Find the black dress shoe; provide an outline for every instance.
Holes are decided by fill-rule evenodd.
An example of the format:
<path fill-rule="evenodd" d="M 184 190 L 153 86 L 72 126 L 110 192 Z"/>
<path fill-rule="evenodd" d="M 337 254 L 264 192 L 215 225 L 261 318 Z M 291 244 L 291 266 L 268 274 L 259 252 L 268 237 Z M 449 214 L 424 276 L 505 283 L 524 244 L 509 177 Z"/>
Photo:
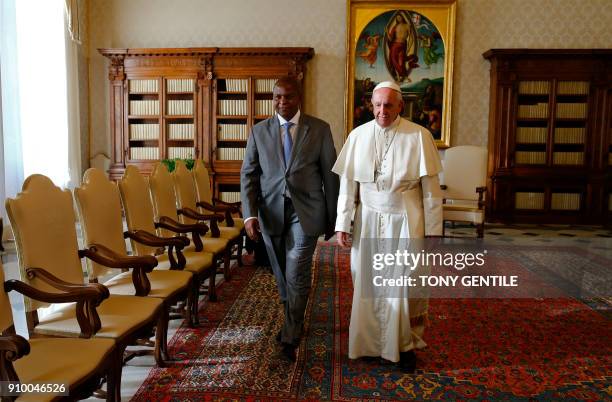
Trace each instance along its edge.
<path fill-rule="evenodd" d="M 282 343 L 281 355 L 285 358 L 292 362 L 296 362 L 296 352 L 297 346 L 296 346 L 292 344 Z"/>
<path fill-rule="evenodd" d="M 416 353 L 412 350 L 410 351 L 400 353 L 400 361 L 398 365 L 401 370 L 408 373 L 414 373 L 416 366 Z"/>

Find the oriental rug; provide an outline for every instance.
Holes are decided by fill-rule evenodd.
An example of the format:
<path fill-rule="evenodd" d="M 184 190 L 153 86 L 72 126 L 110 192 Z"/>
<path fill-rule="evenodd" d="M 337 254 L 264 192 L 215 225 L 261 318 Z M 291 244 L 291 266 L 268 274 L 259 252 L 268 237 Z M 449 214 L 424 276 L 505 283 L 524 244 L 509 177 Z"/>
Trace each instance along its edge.
<path fill-rule="evenodd" d="M 610 400 L 612 396 L 612 331 L 609 299 L 594 298 L 587 301 L 566 297 L 538 299 L 434 299 L 430 301 L 429 320 L 425 337 L 428 347 L 417 353 L 418 361 L 416 374 L 401 373 L 393 364 L 374 358 L 351 360 L 347 357 L 348 327 L 353 292 L 349 266 L 349 251 L 327 243 L 320 243 L 314 260 L 313 285 L 306 321 L 306 335 L 302 341 L 296 364 L 279 358 L 275 335 L 283 322 L 273 277 L 266 270 L 249 267 L 238 268 L 232 279 L 219 287 L 219 302 L 202 304 L 200 312 L 201 327 L 194 329 L 182 326 L 170 342 L 170 353 L 177 358 L 168 368 L 154 368 L 132 400 L 139 401 L 197 401 L 220 400 L 256 401 L 283 400 L 327 400 L 331 401 L 448 399 L 457 400 Z M 500 247 L 489 249 L 489 258 L 531 270 L 538 264 L 549 264 L 551 260 L 543 256 L 557 253 L 566 265 L 575 261 L 581 265 L 586 257 L 595 271 L 610 269 L 612 262 L 602 257 L 583 255 L 577 249 L 550 250 L 545 247 Z"/>

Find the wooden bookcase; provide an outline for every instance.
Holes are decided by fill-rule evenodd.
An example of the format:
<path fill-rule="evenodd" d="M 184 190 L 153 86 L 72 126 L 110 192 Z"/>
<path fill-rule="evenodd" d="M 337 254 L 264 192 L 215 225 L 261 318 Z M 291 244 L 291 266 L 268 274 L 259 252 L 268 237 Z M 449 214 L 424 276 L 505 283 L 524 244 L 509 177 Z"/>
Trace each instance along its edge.
<path fill-rule="evenodd" d="M 112 157 L 109 175 L 115 180 L 121 177 L 127 165 L 136 165 L 145 175 L 150 172 L 155 161 L 168 158 L 197 158 L 205 161 L 213 178 L 215 196 L 228 201 L 239 201 L 240 169 L 249 133 L 253 125 L 272 115 L 272 86 L 276 79 L 289 75 L 297 76 L 302 83 L 307 63 L 314 55 L 313 48 L 174 48 L 170 49 L 152 48 L 148 49 L 99 49 L 100 53 L 109 59 L 110 109 Z"/>
<path fill-rule="evenodd" d="M 555 49 L 492 49 L 482 55 L 491 62 L 487 220 L 504 222 L 583 223 L 599 224 L 612 222 L 612 118 L 612 50 L 584 49 L 559 50 Z"/>

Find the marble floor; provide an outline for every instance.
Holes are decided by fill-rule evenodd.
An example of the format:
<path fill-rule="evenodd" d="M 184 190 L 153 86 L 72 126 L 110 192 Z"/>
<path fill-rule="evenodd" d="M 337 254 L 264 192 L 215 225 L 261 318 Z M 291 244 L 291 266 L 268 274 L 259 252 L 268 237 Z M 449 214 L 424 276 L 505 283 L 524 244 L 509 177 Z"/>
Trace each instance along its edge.
<path fill-rule="evenodd" d="M 454 227 L 447 226 L 446 234 L 451 237 L 445 241 L 471 244 L 482 243 L 482 245 L 495 244 L 534 245 L 569 246 L 583 248 L 595 253 L 612 258 L 612 230 L 599 226 L 563 225 L 530 225 L 520 224 L 512 225 L 490 224 L 485 226 L 485 235 L 483 240 L 475 239 L 475 229 L 469 226 L 458 225 Z M 136 392 L 148 375 L 154 364 L 153 356 L 144 356 L 131 359 L 123 369 L 122 382 L 122 400 L 128 401 Z M 12 291 L 10 295 L 17 332 L 21 335 L 27 337 L 27 331 L 22 297 Z M 6 251 L 2 255 L 6 279 L 18 278 L 19 272 L 13 242 L 5 242 Z M 169 325 L 169 335 L 167 339 L 171 339 L 181 324 L 181 320 L 172 320 Z M 218 275 L 216 283 L 222 283 L 223 275 Z"/>

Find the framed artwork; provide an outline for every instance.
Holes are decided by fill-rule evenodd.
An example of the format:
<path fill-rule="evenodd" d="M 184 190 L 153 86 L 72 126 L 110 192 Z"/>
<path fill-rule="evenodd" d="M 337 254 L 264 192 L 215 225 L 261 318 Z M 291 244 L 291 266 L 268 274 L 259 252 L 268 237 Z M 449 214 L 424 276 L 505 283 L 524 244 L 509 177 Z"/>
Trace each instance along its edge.
<path fill-rule="evenodd" d="M 354 128 L 374 118 L 371 103 L 372 90 L 380 81 L 394 81 L 401 87 L 404 103 L 402 116 L 429 129 L 433 135 L 438 148 L 447 148 L 450 144 L 450 134 L 456 0 L 419 0 L 397 1 L 369 0 L 349 0 L 347 22 L 347 90 L 345 114 L 346 136 Z"/>

